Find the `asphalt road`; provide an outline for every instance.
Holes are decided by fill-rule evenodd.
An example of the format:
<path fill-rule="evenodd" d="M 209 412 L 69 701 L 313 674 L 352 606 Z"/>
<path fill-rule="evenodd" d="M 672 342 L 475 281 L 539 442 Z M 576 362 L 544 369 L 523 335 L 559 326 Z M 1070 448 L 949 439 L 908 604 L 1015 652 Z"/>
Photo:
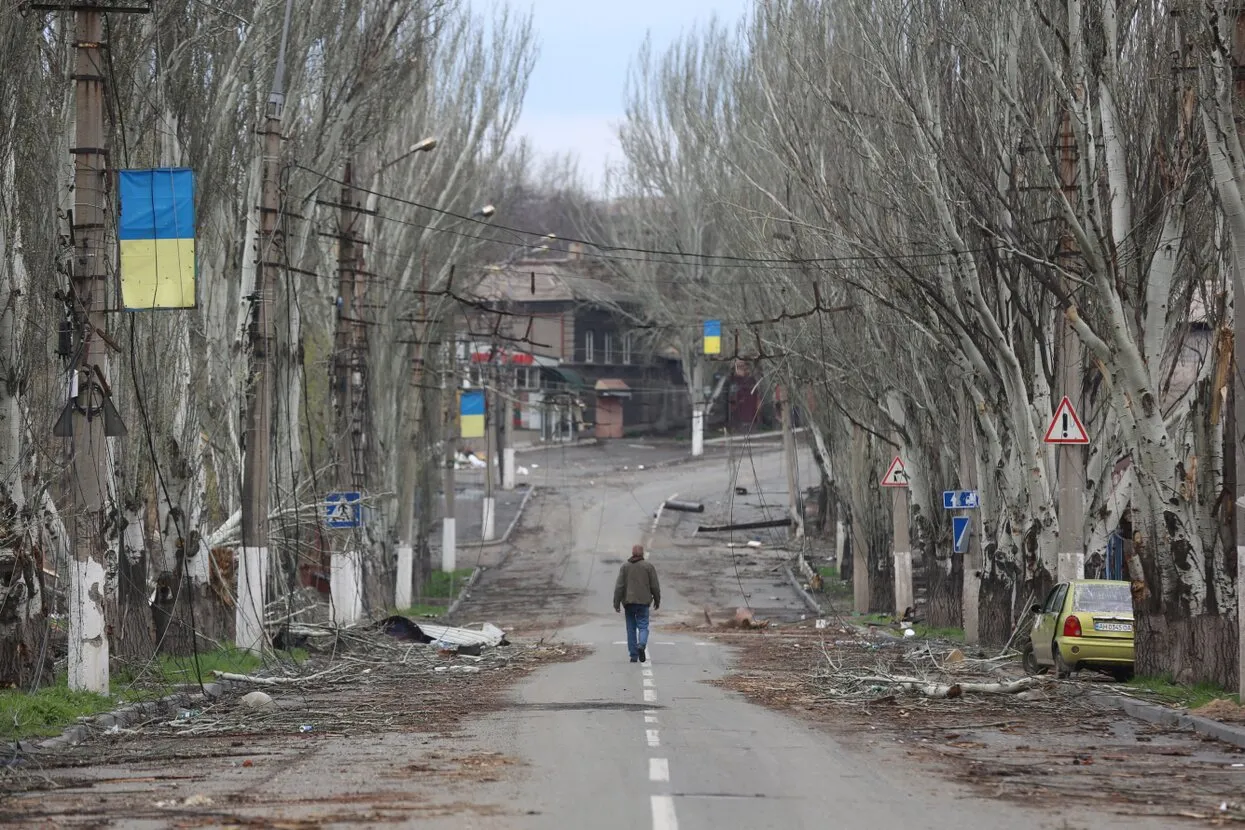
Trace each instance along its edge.
<path fill-rule="evenodd" d="M 521 760 L 524 772 L 481 789 L 479 800 L 506 804 L 506 817 L 458 816 L 435 826 L 466 827 L 704 830 L 783 828 L 902 828 L 1098 828 L 1163 826 L 1074 806 L 1060 811 L 1055 798 L 1032 809 L 977 798 L 903 758 L 902 747 L 841 745 L 827 734 L 707 683 L 729 671 L 731 651 L 712 642 L 661 630 L 661 623 L 699 615 L 668 580 L 661 611 L 655 615 L 648 666 L 628 663 L 621 618 L 611 611 L 611 592 L 620 557 L 652 531 L 652 508 L 674 493 L 708 500 L 730 492 L 726 462 L 719 460 L 586 483 L 564 477 L 561 488 L 543 498 L 538 519 L 540 542 L 559 553 L 549 561 L 547 577 L 566 607 L 559 612 L 535 601 L 552 618 L 550 635 L 595 647 L 588 659 L 543 669 L 517 689 L 515 708 L 478 724 L 473 738 L 482 745 Z M 749 475 L 773 497 L 786 488 L 779 453 L 764 453 L 748 458 Z M 650 557 L 661 571 L 664 557 L 679 556 L 677 546 L 665 548 L 659 531 Z M 806 457 L 803 467 L 807 484 L 814 470 Z M 539 540 L 528 539 L 532 557 Z"/>

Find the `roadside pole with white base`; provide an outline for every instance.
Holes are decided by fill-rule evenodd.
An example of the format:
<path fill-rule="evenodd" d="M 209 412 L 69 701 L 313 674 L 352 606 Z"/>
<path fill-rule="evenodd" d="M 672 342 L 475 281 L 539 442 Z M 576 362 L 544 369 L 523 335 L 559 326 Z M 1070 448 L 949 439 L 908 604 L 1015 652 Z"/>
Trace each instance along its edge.
<path fill-rule="evenodd" d="M 907 609 L 913 607 L 912 555 L 910 541 L 908 501 L 909 479 L 904 462 L 896 455 L 881 482 L 881 486 L 893 488 L 893 558 L 895 609 L 896 616 L 902 616 Z"/>
<path fill-rule="evenodd" d="M 693 404 L 692 427 L 692 457 L 701 457 L 704 453 L 704 433 L 706 414 L 706 405 L 704 391 L 703 362 L 697 358 L 693 366 L 691 388 Z M 703 325 L 702 351 L 705 356 L 721 355 L 721 320 L 706 320 Z"/>
<path fill-rule="evenodd" d="M 350 625 L 362 619 L 362 559 L 360 551 L 353 550 L 332 553 L 330 563 L 330 584 L 331 616 L 333 623 L 339 626 Z"/>
<path fill-rule="evenodd" d="M 406 544 L 396 546 L 396 558 L 395 608 L 401 610 L 411 607 L 413 600 L 412 596 L 413 580 L 413 546 Z"/>
<path fill-rule="evenodd" d="M 102 596 L 104 592 L 104 569 L 100 563 L 92 559 L 71 560 L 69 594 L 70 629 L 75 633 L 69 640 L 68 668 L 69 674 L 68 680 L 69 688 L 91 691 L 100 694 L 109 694 L 109 646 L 105 628 L 105 619 L 99 603 L 87 601 L 91 595 Z"/>
<path fill-rule="evenodd" d="M 1065 396 L 1057 407 L 1044 438 L 1045 443 L 1058 445 L 1059 462 L 1058 479 L 1059 543 L 1056 578 L 1057 582 L 1067 582 L 1084 578 L 1085 555 L 1082 536 L 1084 521 L 1084 445 L 1089 443 L 1088 434 L 1069 397 Z"/>
<path fill-rule="evenodd" d="M 237 582 L 237 599 L 235 607 L 235 645 L 239 650 L 257 654 L 262 653 L 267 645 L 264 631 L 265 583 L 268 566 L 268 547 L 243 547 L 238 565 Z"/>

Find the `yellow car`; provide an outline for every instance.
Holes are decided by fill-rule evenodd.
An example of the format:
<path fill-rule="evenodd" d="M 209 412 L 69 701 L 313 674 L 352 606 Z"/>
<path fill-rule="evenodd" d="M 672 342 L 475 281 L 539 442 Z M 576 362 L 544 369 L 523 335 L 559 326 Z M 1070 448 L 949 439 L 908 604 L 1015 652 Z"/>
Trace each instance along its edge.
<path fill-rule="evenodd" d="M 1029 642 L 1023 654 L 1025 668 L 1031 673 L 1042 673 L 1053 667 L 1061 678 L 1083 668 L 1097 669 L 1111 674 L 1118 679 L 1125 680 L 1132 676 L 1134 660 L 1134 620 L 1130 585 L 1127 581 L 1079 580 L 1056 584 L 1042 604 L 1031 607 L 1034 618 Z"/>

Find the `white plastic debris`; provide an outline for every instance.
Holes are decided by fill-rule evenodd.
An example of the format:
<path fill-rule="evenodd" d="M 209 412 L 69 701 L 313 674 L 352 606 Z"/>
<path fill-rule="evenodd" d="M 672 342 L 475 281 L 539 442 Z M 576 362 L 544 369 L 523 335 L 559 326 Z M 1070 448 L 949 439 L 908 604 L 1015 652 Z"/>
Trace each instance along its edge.
<path fill-rule="evenodd" d="M 525 467 L 519 466 L 516 471 L 518 475 L 522 476 L 526 476 L 530 475 L 530 471 Z"/>
<path fill-rule="evenodd" d="M 253 691 L 241 697 L 241 703 L 248 708 L 259 710 L 266 710 L 275 708 L 275 704 L 271 696 L 264 692 L 260 691 Z"/>
<path fill-rule="evenodd" d="M 820 618 L 815 621 L 815 625 L 816 629 L 827 629 L 829 622 L 826 618 Z"/>
<path fill-rule="evenodd" d="M 908 628 L 904 630 L 904 637 L 915 637 L 916 633 L 912 628 Z"/>

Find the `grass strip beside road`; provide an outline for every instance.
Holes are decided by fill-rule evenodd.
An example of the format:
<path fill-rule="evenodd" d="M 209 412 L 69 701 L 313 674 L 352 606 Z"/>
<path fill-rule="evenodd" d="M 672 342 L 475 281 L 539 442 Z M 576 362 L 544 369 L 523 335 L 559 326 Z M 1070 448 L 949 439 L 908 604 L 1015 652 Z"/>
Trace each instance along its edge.
<path fill-rule="evenodd" d="M 81 719 L 93 717 L 131 703 L 156 700 L 171 694 L 179 687 L 213 681 L 213 671 L 252 674 L 264 668 L 264 660 L 251 653 L 225 646 L 215 650 L 200 652 L 197 659 L 193 656 L 158 655 L 143 664 L 115 665 L 109 681 L 113 694 L 107 695 L 68 689 L 66 676 L 62 674 L 55 683 L 31 692 L 18 689 L 0 689 L 0 741 L 11 741 L 54 736 Z M 278 659 L 299 662 L 307 660 L 306 650 L 296 649 L 291 652 L 282 652 Z"/>
<path fill-rule="evenodd" d="M 1217 700 L 1226 700 L 1239 704 L 1239 696 L 1211 683 L 1201 683 L 1191 686 L 1178 685 L 1171 677 L 1136 677 L 1127 682 L 1127 686 L 1135 690 L 1147 693 L 1166 705 L 1184 708 L 1191 710 L 1197 709 Z"/>

